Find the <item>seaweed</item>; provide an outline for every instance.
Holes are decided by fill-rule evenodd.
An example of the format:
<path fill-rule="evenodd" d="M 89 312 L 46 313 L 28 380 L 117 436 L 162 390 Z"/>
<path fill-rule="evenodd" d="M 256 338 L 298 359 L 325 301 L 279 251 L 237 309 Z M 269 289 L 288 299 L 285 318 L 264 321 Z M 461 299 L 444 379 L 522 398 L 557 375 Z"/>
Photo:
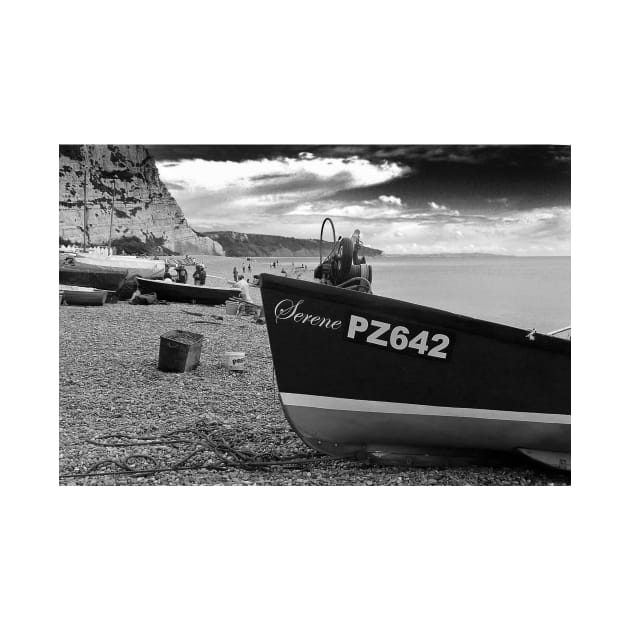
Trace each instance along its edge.
<path fill-rule="evenodd" d="M 85 158 L 84 153 L 83 155 L 82 145 L 63 145 L 59 144 L 59 155 L 67 157 L 70 159 L 78 161 L 83 161 Z"/>
<path fill-rule="evenodd" d="M 113 164 L 117 166 L 123 167 L 127 166 L 128 161 L 122 153 L 119 147 L 115 145 L 107 145 L 107 146 L 111 153 L 110 158 Z"/>

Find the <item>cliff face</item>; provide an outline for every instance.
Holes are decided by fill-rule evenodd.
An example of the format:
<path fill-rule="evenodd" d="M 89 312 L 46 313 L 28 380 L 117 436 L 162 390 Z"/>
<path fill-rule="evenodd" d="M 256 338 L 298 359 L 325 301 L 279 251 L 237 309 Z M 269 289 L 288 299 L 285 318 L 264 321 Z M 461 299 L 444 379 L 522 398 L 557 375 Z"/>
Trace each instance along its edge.
<path fill-rule="evenodd" d="M 319 239 L 303 239 L 288 237 L 220 231 L 203 233 L 221 244 L 227 256 L 240 257 L 254 256 L 261 257 L 308 257 L 319 256 Z M 366 257 L 382 255 L 383 251 L 363 246 L 360 253 Z M 324 242 L 322 250 L 325 257 L 333 247 L 333 242 Z"/>
<path fill-rule="evenodd" d="M 179 206 L 161 181 L 154 160 L 142 145 L 60 145 L 59 156 L 59 234 L 61 238 L 82 244 L 84 227 L 84 182 L 87 202 L 86 243 L 90 245 L 106 245 L 109 239 L 112 202 L 115 193 L 112 239 L 136 236 L 141 240 L 154 242 L 179 253 L 223 255 L 222 246 L 210 238 L 200 236 L 190 228 Z"/>

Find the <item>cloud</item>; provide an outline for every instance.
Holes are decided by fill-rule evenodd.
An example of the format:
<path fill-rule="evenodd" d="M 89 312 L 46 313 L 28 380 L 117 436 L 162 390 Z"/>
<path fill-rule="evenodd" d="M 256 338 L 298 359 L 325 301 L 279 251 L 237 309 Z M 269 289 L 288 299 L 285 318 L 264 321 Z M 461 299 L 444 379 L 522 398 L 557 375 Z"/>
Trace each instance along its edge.
<path fill-rule="evenodd" d="M 291 156 L 266 157 L 238 161 L 198 159 L 158 162 L 161 177 L 182 208 L 190 224 L 199 231 L 229 230 L 310 238 L 317 238 L 324 216 L 333 217 L 338 234 L 350 235 L 355 228 L 360 229 L 365 243 L 392 253 L 430 253 L 468 251 L 520 254 L 570 254 L 570 206 L 553 205 L 517 210 L 512 198 L 491 194 L 482 198 L 485 203 L 467 207 L 465 199 L 448 198 L 448 205 L 439 201 L 441 192 L 423 192 L 422 177 L 417 180 L 415 196 L 408 186 L 410 178 L 398 183 L 410 173 L 410 168 L 395 161 L 367 159 L 365 151 L 355 155 L 341 154 L 323 157 L 306 149 Z M 424 150 L 435 160 L 446 159 L 448 151 L 444 149 Z M 472 151 L 461 159 L 476 157 Z"/>
<path fill-rule="evenodd" d="M 402 206 L 402 202 L 400 198 L 392 195 L 382 195 L 378 197 L 378 200 L 384 204 L 388 204 L 398 206 Z"/>
<path fill-rule="evenodd" d="M 286 215 L 295 216 L 322 216 L 343 217 L 361 219 L 388 219 L 402 221 L 428 222 L 435 223 L 442 221 L 450 221 L 461 215 L 457 209 L 450 209 L 446 206 L 430 203 L 430 210 L 409 208 L 400 198 L 392 195 L 380 195 L 377 199 L 365 200 L 357 203 L 344 205 L 334 200 L 322 200 L 300 204 L 293 210 L 289 211 Z"/>
<path fill-rule="evenodd" d="M 448 207 L 444 205 L 440 205 L 433 201 L 431 201 L 427 204 L 434 210 L 448 210 Z"/>
<path fill-rule="evenodd" d="M 230 189 L 236 194 L 242 189 L 254 193 L 269 185 L 271 179 L 275 191 L 281 192 L 285 187 L 328 194 L 350 188 L 371 186 L 384 183 L 408 173 L 408 168 L 393 162 L 375 164 L 365 159 L 357 158 L 319 158 L 310 153 L 301 153 L 298 158 L 285 157 L 273 159 L 247 160 L 239 162 L 186 159 L 176 163 L 158 163 L 158 169 L 166 168 L 160 175 L 168 187 L 171 182 L 187 185 L 190 190 L 202 191 L 214 191 Z"/>
<path fill-rule="evenodd" d="M 330 202 L 317 204 L 310 203 L 306 204 L 301 204 L 293 210 L 287 213 L 288 216 L 327 216 L 353 218 L 365 220 L 386 218 L 391 219 L 400 218 L 401 212 L 396 208 L 391 207 L 387 204 L 375 204 L 371 202 L 367 202 L 340 206 Z"/>
<path fill-rule="evenodd" d="M 254 159 L 239 161 L 224 161 L 200 159 L 185 159 L 175 162 L 171 160 L 157 163 L 161 178 L 183 210 L 190 224 L 197 230 L 240 229 L 244 231 L 260 230 L 264 233 L 286 233 L 281 218 L 289 212 L 305 207 L 307 203 L 329 198 L 340 192 L 383 184 L 405 176 L 410 169 L 395 162 L 374 163 L 360 157 L 319 157 L 305 150 L 296 157 L 283 157 Z M 394 206 L 401 203 L 397 197 L 387 196 L 386 204 Z M 344 214 L 353 217 L 353 209 L 347 209 Z"/>
<path fill-rule="evenodd" d="M 314 203 L 299 209 L 288 220 L 301 219 L 314 230 L 322 216 L 332 216 L 338 234 L 351 234 L 355 228 L 360 228 L 364 243 L 384 250 L 389 253 L 408 253 L 421 254 L 478 252 L 519 255 L 570 255 L 570 207 L 548 207 L 519 212 L 513 211 L 509 215 L 470 213 L 453 209 L 425 211 L 374 204 L 374 200 L 351 205 L 323 208 L 331 202 Z"/>

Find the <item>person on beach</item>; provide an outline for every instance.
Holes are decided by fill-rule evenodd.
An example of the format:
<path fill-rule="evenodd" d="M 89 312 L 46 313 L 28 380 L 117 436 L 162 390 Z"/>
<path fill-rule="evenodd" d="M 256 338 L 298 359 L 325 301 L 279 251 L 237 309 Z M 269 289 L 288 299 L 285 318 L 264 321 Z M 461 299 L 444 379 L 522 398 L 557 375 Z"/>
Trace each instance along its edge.
<path fill-rule="evenodd" d="M 196 266 L 196 270 L 193 275 L 194 283 L 201 286 L 205 285 L 206 276 L 206 272 L 203 264 L 199 264 Z"/>
<path fill-rule="evenodd" d="M 237 280 L 238 282 L 238 273 L 237 268 L 235 265 L 233 269 L 233 275 L 235 283 Z"/>
<path fill-rule="evenodd" d="M 238 277 L 238 281 L 234 282 L 230 282 L 234 288 L 240 289 L 240 297 L 248 302 L 252 302 L 251 296 L 249 292 L 249 286 L 245 278 L 241 273 Z"/>
<path fill-rule="evenodd" d="M 176 268 L 177 273 L 177 277 L 176 282 L 179 283 L 186 284 L 187 282 L 188 276 L 187 271 L 185 268 L 185 266 L 180 264 Z"/>

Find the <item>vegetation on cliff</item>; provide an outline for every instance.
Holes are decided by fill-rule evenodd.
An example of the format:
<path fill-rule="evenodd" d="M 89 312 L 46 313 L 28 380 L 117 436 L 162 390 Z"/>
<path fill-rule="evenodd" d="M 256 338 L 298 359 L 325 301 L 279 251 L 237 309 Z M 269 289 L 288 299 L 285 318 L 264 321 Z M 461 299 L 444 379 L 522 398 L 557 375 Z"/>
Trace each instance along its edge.
<path fill-rule="evenodd" d="M 320 251 L 319 244 L 319 239 L 304 239 L 272 235 L 250 234 L 227 231 L 211 232 L 197 233 L 201 236 L 206 236 L 220 243 L 224 250 L 226 256 L 237 257 L 257 256 L 262 257 L 304 257 L 319 256 Z M 369 257 L 381 255 L 383 251 L 363 246 L 361 250 L 362 254 Z M 328 254 L 333 246 L 333 242 L 324 242 L 322 248 L 324 255 Z"/>
<path fill-rule="evenodd" d="M 126 237 L 126 236 L 112 240 L 112 247 L 115 252 L 135 256 L 140 255 L 179 255 L 179 252 L 175 252 L 164 245 L 165 239 L 148 237 L 145 242 L 136 236 Z M 81 243 L 75 242 L 65 238 L 59 237 L 59 245 L 66 247 L 71 246 L 82 247 Z"/>

